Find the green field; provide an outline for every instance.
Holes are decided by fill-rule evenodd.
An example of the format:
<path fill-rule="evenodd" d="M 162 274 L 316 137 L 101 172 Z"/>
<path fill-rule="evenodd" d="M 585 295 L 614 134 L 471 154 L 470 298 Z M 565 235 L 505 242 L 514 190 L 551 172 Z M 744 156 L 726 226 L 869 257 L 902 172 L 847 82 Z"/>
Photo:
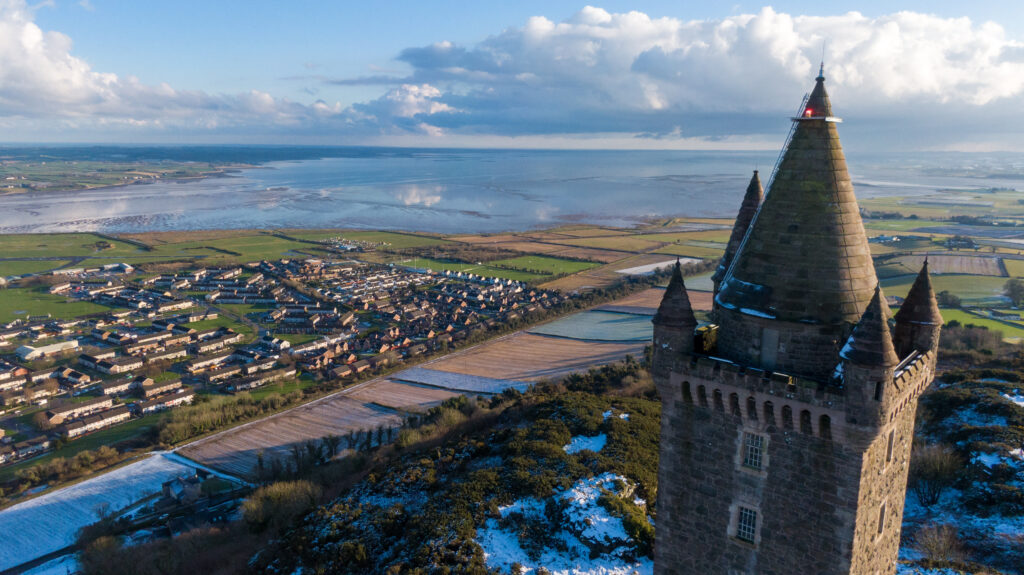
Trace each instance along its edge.
<path fill-rule="evenodd" d="M 291 380 L 272 383 L 247 393 L 254 399 L 261 399 L 273 394 L 282 394 L 282 395 L 296 391 L 300 391 L 313 386 L 314 382 L 306 377 L 299 380 Z"/>
<path fill-rule="evenodd" d="M 671 244 L 654 251 L 654 253 L 708 259 L 717 259 L 723 256 L 724 250 L 686 244 Z"/>
<path fill-rule="evenodd" d="M 932 275 L 931 280 L 935 292 L 948 291 L 960 297 L 966 302 L 978 304 L 988 302 L 1002 301 L 1000 297 L 1007 279 L 999 277 L 971 275 Z M 886 295 L 905 297 L 916 275 L 910 274 L 882 279 L 880 283 Z"/>
<path fill-rule="evenodd" d="M 128 243 L 104 238 L 94 234 L 82 233 L 70 234 L 30 234 L 0 235 L 0 253 L 5 257 L 34 257 L 93 256 L 116 257 L 145 254 L 144 250 Z M 102 249 L 103 242 L 110 244 L 110 248 Z"/>
<path fill-rule="evenodd" d="M 203 320 L 187 324 L 188 327 L 201 331 L 220 328 L 229 328 L 239 333 L 248 334 L 253 334 L 252 328 L 229 317 L 220 316 L 214 319 Z"/>
<path fill-rule="evenodd" d="M 284 257 L 311 257 L 293 252 L 300 251 L 313 253 L 317 246 L 302 242 L 285 239 L 267 234 L 256 234 L 186 242 L 166 243 L 154 247 L 153 255 L 176 258 L 204 256 L 204 263 L 229 262 L 239 263 L 262 260 L 275 260 Z"/>
<path fill-rule="evenodd" d="M 15 276 L 32 273 L 37 273 L 61 267 L 68 263 L 68 261 L 0 261 L 0 277 Z"/>
<path fill-rule="evenodd" d="M 401 249 L 417 247 L 427 247 L 450 243 L 448 240 L 427 236 L 413 234 L 377 231 L 340 231 L 334 233 L 332 237 L 341 237 L 349 240 L 369 242 L 384 242 L 388 244 L 387 248 L 394 249 Z"/>
<path fill-rule="evenodd" d="M 315 340 L 323 336 L 315 334 L 303 334 L 283 333 L 274 334 L 274 337 L 288 342 L 294 345 L 301 345 Z"/>
<path fill-rule="evenodd" d="M 967 311 L 950 309 L 941 309 L 940 311 L 945 322 L 953 321 L 957 321 L 964 325 L 971 324 L 981 327 L 986 327 L 993 331 L 1002 331 L 1005 338 L 1020 338 L 1024 337 L 1024 325 L 1015 324 L 1017 322 L 1004 323 L 993 319 L 977 316 Z"/>
<path fill-rule="evenodd" d="M 488 262 L 490 266 L 509 267 L 556 275 L 569 274 L 591 269 L 600 265 L 596 263 L 576 261 L 544 256 L 522 256 L 507 259 Z"/>
<path fill-rule="evenodd" d="M 446 270 L 477 274 L 487 277 L 493 277 L 526 282 L 543 279 L 549 276 L 497 268 L 486 265 L 469 264 L 460 262 L 448 262 L 425 258 L 413 258 L 399 261 L 395 264 L 416 268 L 430 269 L 434 271 L 446 271 Z"/>
<path fill-rule="evenodd" d="M 1024 260 L 1016 260 L 1007 258 L 1003 258 L 1003 263 L 1008 273 L 1012 277 L 1024 277 Z"/>
<path fill-rule="evenodd" d="M 649 241 L 638 236 L 615 236 L 611 237 L 597 237 L 559 240 L 551 240 L 551 243 L 584 247 L 634 252 L 645 252 L 658 247 L 665 242 L 655 241 Z"/>
<path fill-rule="evenodd" d="M 48 313 L 57 318 L 67 319 L 89 314 L 109 311 L 107 307 L 87 302 L 70 300 L 62 296 L 49 294 L 45 288 L 10 288 L 0 290 L 0 321 L 6 322 L 28 315 L 44 315 Z"/>

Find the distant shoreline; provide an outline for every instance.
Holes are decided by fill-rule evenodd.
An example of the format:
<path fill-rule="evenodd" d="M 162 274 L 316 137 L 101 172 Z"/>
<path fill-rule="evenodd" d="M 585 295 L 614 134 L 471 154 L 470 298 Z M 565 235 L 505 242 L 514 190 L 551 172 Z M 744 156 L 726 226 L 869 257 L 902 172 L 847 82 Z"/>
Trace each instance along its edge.
<path fill-rule="evenodd" d="M 0 191 L 0 197 L 24 195 L 82 191 L 99 191 L 117 189 L 133 186 L 144 186 L 159 182 L 178 183 L 187 183 L 212 178 L 230 177 L 230 174 L 240 173 L 244 170 L 262 168 L 266 167 L 262 165 L 251 164 L 230 164 L 215 167 L 213 171 L 205 173 L 187 176 L 178 176 L 156 177 L 143 180 L 133 180 L 122 183 L 92 186 L 86 185 L 74 187 L 58 187 L 35 189 L 24 188 Z"/>

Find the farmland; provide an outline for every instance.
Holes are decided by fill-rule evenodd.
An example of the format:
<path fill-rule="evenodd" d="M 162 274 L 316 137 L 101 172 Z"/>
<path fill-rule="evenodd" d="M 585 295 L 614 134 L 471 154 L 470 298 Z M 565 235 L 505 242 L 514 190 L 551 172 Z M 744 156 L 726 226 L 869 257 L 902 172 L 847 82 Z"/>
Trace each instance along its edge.
<path fill-rule="evenodd" d="M 74 317 L 107 311 L 106 307 L 88 302 L 71 301 L 62 296 L 49 294 L 45 288 L 9 288 L 0 292 L 0 322 L 7 322 L 30 315 L 44 315 L 49 314 L 55 318 L 69 319 Z"/>

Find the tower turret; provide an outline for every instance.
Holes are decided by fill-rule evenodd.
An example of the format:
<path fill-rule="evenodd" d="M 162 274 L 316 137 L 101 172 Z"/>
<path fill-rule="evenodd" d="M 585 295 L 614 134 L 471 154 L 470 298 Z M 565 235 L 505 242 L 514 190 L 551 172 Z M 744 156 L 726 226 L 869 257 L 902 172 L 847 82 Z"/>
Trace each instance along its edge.
<path fill-rule="evenodd" d="M 914 351 L 924 352 L 937 349 L 941 328 L 944 322 L 938 307 L 937 300 L 931 285 L 927 259 L 926 259 L 905 300 L 895 316 L 895 332 L 894 337 L 897 355 L 902 359 Z"/>
<path fill-rule="evenodd" d="M 717 295 L 720 285 L 726 274 L 745 236 L 763 197 L 763 188 L 758 173 L 755 169 L 747 188 L 724 254 L 712 278 L 714 285 L 714 294 Z"/>
<path fill-rule="evenodd" d="M 693 352 L 694 342 L 694 333 L 697 323 L 683 279 L 679 260 L 674 267 L 670 281 L 657 311 L 653 319 L 653 368 L 655 372 L 666 376 L 680 355 Z"/>
<path fill-rule="evenodd" d="M 840 353 L 842 362 L 840 375 L 847 399 L 847 418 L 850 423 L 858 426 L 878 425 L 886 419 L 882 416 L 887 410 L 887 387 L 891 385 L 895 368 L 899 362 L 888 324 L 891 313 L 880 287 L 876 287 L 872 298 Z"/>

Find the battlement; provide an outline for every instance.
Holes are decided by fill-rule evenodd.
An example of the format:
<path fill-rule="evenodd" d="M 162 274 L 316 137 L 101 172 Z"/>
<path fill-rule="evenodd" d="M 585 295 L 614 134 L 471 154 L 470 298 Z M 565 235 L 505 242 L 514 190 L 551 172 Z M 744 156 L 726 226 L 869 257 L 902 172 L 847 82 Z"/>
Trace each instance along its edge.
<path fill-rule="evenodd" d="M 923 353 L 915 351 L 901 362 L 897 367 L 893 380 L 895 388 L 899 391 L 893 407 L 889 413 L 888 422 L 890 423 L 896 420 L 906 408 L 913 406 L 918 398 L 930 384 L 934 377 L 934 367 L 935 355 L 934 351 Z"/>
<path fill-rule="evenodd" d="M 833 388 L 822 383 L 777 372 L 768 371 L 738 364 L 729 360 L 710 356 L 692 356 L 688 366 L 680 366 L 681 369 L 707 380 L 715 380 L 729 385 L 734 388 L 781 397 L 798 402 L 825 408 L 843 409 L 844 399 L 841 388 Z"/>

